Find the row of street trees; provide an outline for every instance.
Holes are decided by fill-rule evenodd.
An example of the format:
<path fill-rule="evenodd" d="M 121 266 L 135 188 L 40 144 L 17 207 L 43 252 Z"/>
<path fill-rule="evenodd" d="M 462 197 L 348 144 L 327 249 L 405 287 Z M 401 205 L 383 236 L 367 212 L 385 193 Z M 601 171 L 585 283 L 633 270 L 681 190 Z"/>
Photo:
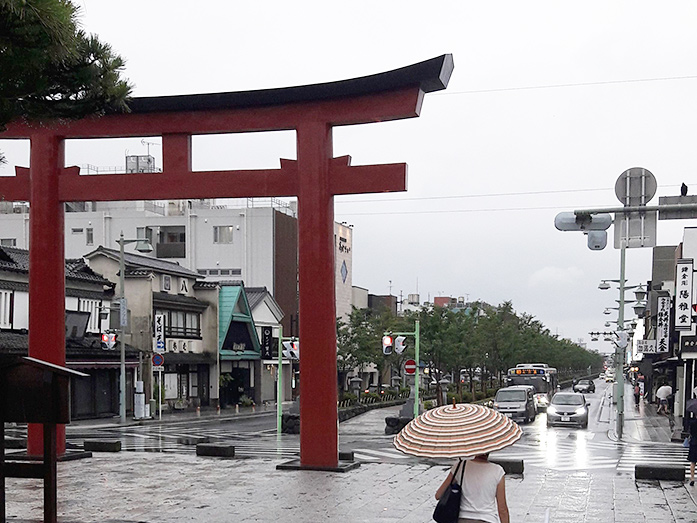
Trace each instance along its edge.
<path fill-rule="evenodd" d="M 345 376 L 354 367 L 364 368 L 373 363 L 379 371 L 379 386 L 388 368 L 402 369 L 405 360 L 414 356 L 409 350 L 402 354 L 383 355 L 381 345 L 381 338 L 384 332 L 414 331 L 414 320 L 420 320 L 420 362 L 427 367 L 429 375 L 437 382 L 447 374 L 460 385 L 460 372 L 465 373 L 473 394 L 477 382 L 483 391 L 487 384 L 501 386 L 508 368 L 520 363 L 544 363 L 557 368 L 562 377 L 587 373 L 587 368 L 600 369 L 604 358 L 599 353 L 587 350 L 577 344 L 554 335 L 531 315 L 515 313 L 511 302 L 505 302 L 496 307 L 481 303 L 470 304 L 466 309 L 452 309 L 427 305 L 414 312 L 407 312 L 402 316 L 395 316 L 387 310 L 353 309 L 348 321 L 337 321 L 338 365 L 340 374 Z M 409 340 L 409 346 L 413 348 L 413 340 Z"/>

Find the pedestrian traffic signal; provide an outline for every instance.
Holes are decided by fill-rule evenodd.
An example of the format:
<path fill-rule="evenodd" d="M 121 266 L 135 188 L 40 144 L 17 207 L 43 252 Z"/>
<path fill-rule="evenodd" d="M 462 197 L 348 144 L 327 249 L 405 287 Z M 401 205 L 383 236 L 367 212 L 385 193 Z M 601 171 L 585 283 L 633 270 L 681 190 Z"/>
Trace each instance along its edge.
<path fill-rule="evenodd" d="M 117 337 L 116 333 L 107 332 L 102 334 L 101 342 L 102 348 L 106 350 L 110 350 L 114 349 L 116 342 Z"/>
<path fill-rule="evenodd" d="M 396 354 L 401 354 L 406 348 L 406 342 L 405 344 L 406 337 L 404 336 L 397 336 L 394 341 L 395 343 L 394 349 Z"/>
<path fill-rule="evenodd" d="M 391 335 L 385 335 L 382 339 L 382 344 L 383 352 L 386 356 L 387 355 L 391 354 L 392 351 L 393 339 Z"/>

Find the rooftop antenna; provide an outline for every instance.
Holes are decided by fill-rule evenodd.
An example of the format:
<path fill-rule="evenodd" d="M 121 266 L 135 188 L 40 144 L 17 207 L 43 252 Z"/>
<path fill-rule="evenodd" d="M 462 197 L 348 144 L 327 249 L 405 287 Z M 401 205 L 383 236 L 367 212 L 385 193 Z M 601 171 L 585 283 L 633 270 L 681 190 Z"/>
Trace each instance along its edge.
<path fill-rule="evenodd" d="M 155 146 L 160 145 L 159 143 L 155 142 L 151 142 L 144 140 L 146 139 L 141 139 L 141 143 L 142 145 L 146 145 L 147 149 L 147 155 L 150 156 L 149 151 L 149 149 L 151 145 Z"/>

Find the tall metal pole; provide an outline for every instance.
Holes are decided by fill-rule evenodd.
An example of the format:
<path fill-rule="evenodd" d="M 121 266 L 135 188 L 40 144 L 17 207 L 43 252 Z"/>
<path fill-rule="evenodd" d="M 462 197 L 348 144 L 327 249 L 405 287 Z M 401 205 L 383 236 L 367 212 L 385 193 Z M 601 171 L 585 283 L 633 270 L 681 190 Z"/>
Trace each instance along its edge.
<path fill-rule="evenodd" d="M 415 377 L 415 384 L 414 407 L 414 419 L 419 415 L 419 388 L 420 382 L 419 375 L 420 358 L 419 354 L 420 346 L 420 324 L 418 318 L 415 322 L 415 360 L 416 364 Z"/>
<path fill-rule="evenodd" d="M 625 356 L 625 349 L 620 342 L 616 347 L 615 351 L 616 365 L 616 407 L 617 411 L 616 426 L 616 431 L 618 439 L 622 439 L 623 431 L 624 405 L 624 384 L 623 371 Z M 620 295 L 618 317 L 618 330 L 620 334 L 624 330 L 625 282 L 626 239 L 622 239 L 620 250 L 620 274 L 619 289 Z"/>
<path fill-rule="evenodd" d="M 122 319 L 124 318 L 124 312 L 121 308 L 123 308 L 125 303 L 125 273 L 124 236 L 122 230 L 118 242 L 120 247 L 119 268 L 120 294 L 120 317 L 118 333 L 120 342 L 120 405 L 119 409 L 120 413 L 120 423 L 126 423 L 126 381 L 125 358 L 125 352 L 124 327 Z"/>
<path fill-rule="evenodd" d="M 282 391 L 282 354 L 283 332 L 283 327 L 279 323 L 278 346 L 278 358 L 277 381 L 277 435 L 280 436 L 282 432 L 282 398 L 283 400 Z"/>

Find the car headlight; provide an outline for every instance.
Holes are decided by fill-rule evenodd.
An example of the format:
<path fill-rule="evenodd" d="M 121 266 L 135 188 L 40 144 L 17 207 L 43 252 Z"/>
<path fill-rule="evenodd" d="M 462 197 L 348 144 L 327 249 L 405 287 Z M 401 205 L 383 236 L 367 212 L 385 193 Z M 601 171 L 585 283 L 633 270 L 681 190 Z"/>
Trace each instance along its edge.
<path fill-rule="evenodd" d="M 576 409 L 575 414 L 577 415 L 581 415 L 585 413 L 586 412 L 584 407 L 580 407 Z"/>
<path fill-rule="evenodd" d="M 498 408 L 499 406 L 499 404 L 495 402 L 493 404 L 493 408 Z"/>
<path fill-rule="evenodd" d="M 550 405 L 547 409 L 547 413 L 551 414 L 555 414 L 556 413 L 556 409 L 555 407 Z"/>

